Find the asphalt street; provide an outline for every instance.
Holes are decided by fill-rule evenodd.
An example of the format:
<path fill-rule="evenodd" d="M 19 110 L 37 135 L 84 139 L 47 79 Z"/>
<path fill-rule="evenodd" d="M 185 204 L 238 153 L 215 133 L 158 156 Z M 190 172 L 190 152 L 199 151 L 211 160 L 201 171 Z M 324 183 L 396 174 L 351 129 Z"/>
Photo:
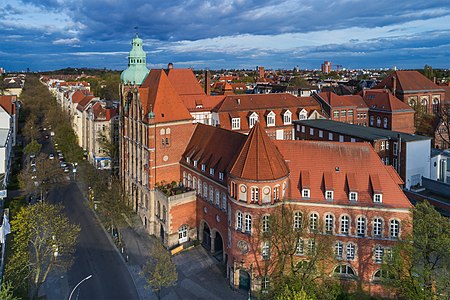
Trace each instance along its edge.
<path fill-rule="evenodd" d="M 56 203 L 54 202 L 63 203 L 65 207 L 65 212 L 71 222 L 81 225 L 81 230 L 75 254 L 75 259 L 73 265 L 67 273 L 69 289 L 71 289 L 84 278 L 90 275 L 94 275 L 88 280 L 87 280 L 80 285 L 79 292 L 74 293 L 74 298 L 78 293 L 78 299 L 139 299 L 134 283 L 123 261 L 111 244 L 100 225 L 95 218 L 90 210 L 85 204 L 83 200 L 83 196 L 75 183 L 71 182 L 70 184 L 58 188 L 52 191 L 49 196 L 49 202 Z"/>

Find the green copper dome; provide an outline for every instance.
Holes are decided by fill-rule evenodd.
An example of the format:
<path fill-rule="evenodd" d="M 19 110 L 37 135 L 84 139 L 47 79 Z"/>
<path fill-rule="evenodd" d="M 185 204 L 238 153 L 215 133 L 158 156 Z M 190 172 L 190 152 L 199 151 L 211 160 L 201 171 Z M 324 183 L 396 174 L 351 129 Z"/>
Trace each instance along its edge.
<path fill-rule="evenodd" d="M 130 84 L 141 85 L 149 72 L 149 70 L 146 66 L 146 54 L 142 47 L 143 42 L 136 33 L 136 37 L 132 41 L 132 48 L 129 53 L 128 62 L 128 68 L 124 70 L 121 74 L 121 82 L 126 84 Z"/>

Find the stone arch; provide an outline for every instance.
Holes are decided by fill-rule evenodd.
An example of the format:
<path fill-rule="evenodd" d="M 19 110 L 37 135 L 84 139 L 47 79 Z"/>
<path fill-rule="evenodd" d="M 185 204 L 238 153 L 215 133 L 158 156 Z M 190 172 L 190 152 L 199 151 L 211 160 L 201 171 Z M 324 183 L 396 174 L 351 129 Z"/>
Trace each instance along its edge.
<path fill-rule="evenodd" d="M 207 222 L 203 219 L 200 221 L 199 232 L 199 239 L 201 242 L 202 246 L 208 250 L 212 249 L 211 248 L 211 228 Z"/>
<path fill-rule="evenodd" d="M 219 261 L 223 261 L 224 259 L 224 241 L 223 236 L 218 229 L 214 228 L 211 231 L 211 254 L 213 254 Z"/>

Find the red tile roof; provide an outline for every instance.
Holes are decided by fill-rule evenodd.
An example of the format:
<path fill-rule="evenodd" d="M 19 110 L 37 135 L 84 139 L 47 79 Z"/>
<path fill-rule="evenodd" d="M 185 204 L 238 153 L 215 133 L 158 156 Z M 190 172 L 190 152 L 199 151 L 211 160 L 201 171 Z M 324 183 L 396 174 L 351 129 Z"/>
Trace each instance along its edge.
<path fill-rule="evenodd" d="M 373 108 L 379 110 L 394 112 L 399 111 L 408 111 L 414 113 L 414 110 L 408 105 L 393 95 L 389 90 L 385 89 L 373 89 L 364 91 L 364 100 L 369 108 Z"/>
<path fill-rule="evenodd" d="M 94 115 L 96 121 L 110 121 L 110 119 L 116 115 L 117 115 L 117 110 L 113 108 L 105 108 L 99 101 L 92 106 L 92 108 Z"/>
<path fill-rule="evenodd" d="M 247 138 L 247 136 L 239 133 L 230 131 L 216 127 L 201 124 L 197 124 L 193 134 L 182 156 L 181 163 L 186 164 L 186 156 L 190 159 L 192 168 L 193 161 L 197 161 L 197 169 L 201 171 L 201 165 L 205 164 L 205 174 L 210 176 L 209 173 L 209 168 L 215 168 L 215 173 L 214 177 L 218 177 L 218 173 L 222 172 L 226 175 L 230 170 L 236 159 L 238 153 L 238 149 L 241 149 Z M 226 141 L 226 147 L 224 147 L 224 141 Z"/>
<path fill-rule="evenodd" d="M 375 86 L 374 89 L 381 89 L 385 88 L 392 89 L 393 82 L 392 77 L 396 76 L 397 83 L 396 90 L 406 92 L 423 91 L 437 91 L 443 89 L 437 85 L 422 74 L 417 71 L 395 71 L 388 76 L 380 83 Z"/>
<path fill-rule="evenodd" d="M 168 78 L 179 95 L 205 95 L 205 94 L 195 75 L 191 69 L 168 69 Z"/>
<path fill-rule="evenodd" d="M 301 201 L 301 186 L 304 172 L 308 170 L 310 179 L 310 200 L 303 200 L 314 203 L 331 203 L 325 199 L 323 182 L 324 174 L 332 174 L 332 186 L 334 193 L 333 204 L 352 205 L 349 200 L 347 184 L 351 185 L 350 189 L 357 189 L 358 193 L 357 203 L 366 206 L 380 206 L 373 202 L 373 193 L 371 185 L 375 185 L 375 189 L 382 189 L 383 197 L 382 207 L 403 208 L 411 208 L 412 206 L 398 185 L 398 180 L 393 179 L 390 171 L 386 168 L 373 148 L 367 143 L 328 142 L 320 141 L 305 141 L 296 140 L 292 141 L 272 141 L 276 146 L 286 161 L 291 171 L 290 178 L 290 199 Z"/>
<path fill-rule="evenodd" d="M 0 105 L 8 114 L 12 116 L 13 115 L 16 113 L 16 105 L 15 103 L 16 99 L 16 95 L 0 95 Z"/>
<path fill-rule="evenodd" d="M 247 139 L 229 173 L 234 177 L 250 180 L 261 181 L 279 179 L 289 175 L 289 170 L 283 158 L 270 139 L 262 127 L 258 121 L 250 131 Z"/>
<path fill-rule="evenodd" d="M 224 97 L 223 95 L 218 96 L 198 95 L 191 95 L 187 96 L 180 96 L 187 109 L 191 112 L 202 111 L 210 111 L 222 101 L 223 101 Z"/>
<path fill-rule="evenodd" d="M 79 101 L 77 106 L 77 110 L 81 111 L 81 112 L 85 110 L 87 105 L 89 104 L 94 97 L 92 96 L 86 96 Z"/>
<path fill-rule="evenodd" d="M 316 95 L 320 97 L 332 107 L 332 108 L 345 107 L 367 108 L 367 106 L 363 99 L 360 95 L 343 95 L 341 96 L 336 94 L 332 92 L 323 92 Z"/>
<path fill-rule="evenodd" d="M 139 89 L 140 98 L 144 112 L 144 118 L 147 119 L 148 113 L 153 110 L 155 117 L 155 122 L 160 123 L 170 122 L 184 120 L 191 120 L 192 117 L 175 89 L 169 80 L 163 69 L 152 69 Z"/>

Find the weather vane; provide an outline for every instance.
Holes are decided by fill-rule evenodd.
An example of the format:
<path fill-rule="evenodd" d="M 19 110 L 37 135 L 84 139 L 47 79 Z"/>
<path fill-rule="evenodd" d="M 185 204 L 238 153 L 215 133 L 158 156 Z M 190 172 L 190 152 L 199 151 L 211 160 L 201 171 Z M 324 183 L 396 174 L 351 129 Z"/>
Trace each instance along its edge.
<path fill-rule="evenodd" d="M 136 36 L 138 33 L 138 26 L 135 26 L 134 28 L 136 31 Z"/>

